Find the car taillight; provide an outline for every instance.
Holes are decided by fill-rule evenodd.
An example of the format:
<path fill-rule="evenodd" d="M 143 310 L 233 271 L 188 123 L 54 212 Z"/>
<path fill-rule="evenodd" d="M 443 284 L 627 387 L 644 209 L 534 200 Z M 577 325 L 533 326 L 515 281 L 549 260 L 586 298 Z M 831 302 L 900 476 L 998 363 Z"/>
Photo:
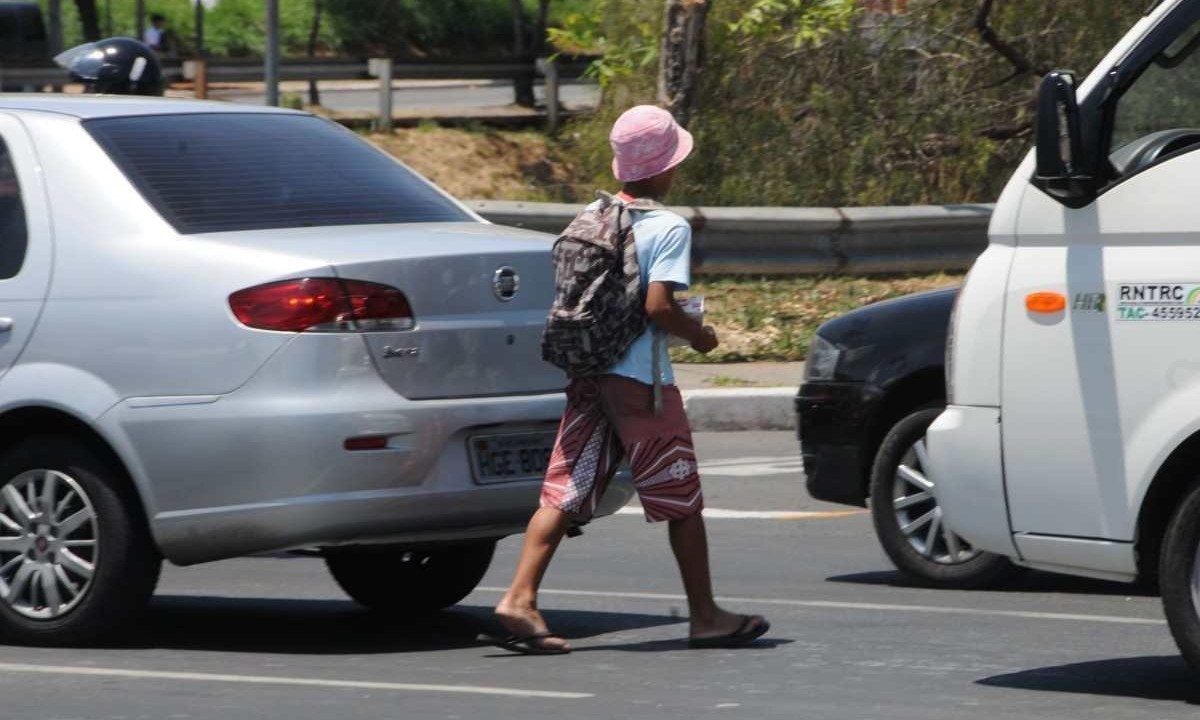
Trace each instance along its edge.
<path fill-rule="evenodd" d="M 401 291 L 391 287 L 375 283 L 360 281 L 342 281 L 347 300 L 350 304 L 352 317 L 357 329 L 362 331 L 411 330 L 415 325 L 415 320 L 407 298 Z"/>
<path fill-rule="evenodd" d="M 304 278 L 266 284 L 234 292 L 229 299 L 230 306 L 237 320 L 248 327 L 260 329 L 293 332 L 327 332 L 407 330 L 416 326 L 413 313 L 405 295 L 397 289 L 377 283 L 329 278 Z"/>

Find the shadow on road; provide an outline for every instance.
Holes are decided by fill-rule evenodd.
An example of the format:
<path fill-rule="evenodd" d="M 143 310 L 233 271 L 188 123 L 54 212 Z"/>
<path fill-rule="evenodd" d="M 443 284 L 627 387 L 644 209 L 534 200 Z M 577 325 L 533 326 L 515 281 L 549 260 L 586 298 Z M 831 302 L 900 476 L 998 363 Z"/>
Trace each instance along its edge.
<path fill-rule="evenodd" d="M 304 654 L 327 655 L 420 652 L 487 646 L 477 638 L 482 633 L 497 635 L 501 628 L 492 620 L 491 607 L 465 606 L 408 621 L 364 610 L 352 602 L 337 600 L 298 600 L 165 595 L 154 598 L 139 635 L 129 644 L 144 648 L 276 654 Z M 619 631 L 662 626 L 685 621 L 671 616 L 581 611 L 545 611 L 549 625 L 573 640 Z"/>
<path fill-rule="evenodd" d="M 655 653 L 690 650 L 685 636 L 677 639 L 646 641 L 632 643 L 610 644 L 586 647 L 576 647 L 574 652 L 607 651 L 638 652 Z M 744 647 L 727 650 L 714 650 L 705 652 L 749 652 L 772 649 L 795 642 L 791 639 L 781 638 L 763 637 Z"/>
<path fill-rule="evenodd" d="M 986 591 L 1009 593 L 1055 593 L 1155 597 L 1158 593 L 1140 584 L 1129 584 L 1035 571 L 1025 571 L 1017 574 L 1007 581 Z M 897 571 L 879 571 L 828 577 L 828 582 L 924 589 L 938 589 L 920 583 Z"/>
<path fill-rule="evenodd" d="M 1078 663 L 1034 669 L 982 679 L 977 684 L 994 687 L 1017 689 L 1184 702 L 1191 704 L 1200 704 L 1200 687 L 1195 674 L 1179 656 L 1145 656 Z"/>

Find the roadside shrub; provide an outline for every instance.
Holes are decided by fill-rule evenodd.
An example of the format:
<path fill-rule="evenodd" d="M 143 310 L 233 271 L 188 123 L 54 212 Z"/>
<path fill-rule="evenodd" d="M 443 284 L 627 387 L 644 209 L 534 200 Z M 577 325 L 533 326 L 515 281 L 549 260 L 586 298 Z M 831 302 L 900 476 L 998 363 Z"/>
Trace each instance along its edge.
<path fill-rule="evenodd" d="M 512 50 L 513 21 L 510 0 L 326 0 L 319 46 L 323 53 L 368 56 L 414 57 L 462 54 L 503 54 Z M 205 14 L 205 49 L 211 56 L 261 56 L 265 45 L 265 13 L 263 0 L 222 0 Z M 306 53 L 313 8 L 313 0 L 280 0 L 281 39 L 285 55 L 300 56 Z M 191 55 L 194 49 L 194 7 L 191 0 L 146 0 L 147 14 L 162 13 L 182 55 Z M 135 0 L 98 0 L 102 33 L 108 34 L 108 14 L 112 14 L 112 35 L 136 35 Z M 75 3 L 67 0 L 61 3 L 65 47 L 70 47 L 84 41 Z M 591 0 L 551 0 L 551 23 L 559 23 L 564 15 L 585 12 Z M 524 0 L 528 23 L 532 21 L 538 0 Z M 45 15 L 48 11 L 48 0 L 38 0 Z"/>
<path fill-rule="evenodd" d="M 265 46 L 265 13 L 263 0 L 223 0 L 205 13 L 205 49 L 209 55 L 223 57 L 255 56 L 263 54 Z M 194 7 L 190 0 L 146 0 L 146 17 L 156 13 L 164 15 L 175 42 L 175 52 L 188 57 L 194 52 Z M 306 51 L 312 15 L 312 0 L 280 0 L 281 42 L 285 55 L 303 55 Z M 109 33 L 108 12 L 111 8 L 111 29 L 113 35 L 136 37 L 136 7 L 133 0 L 99 0 L 101 34 Z M 65 47 L 71 47 L 84 41 L 75 3 L 67 1 L 61 3 Z M 339 42 L 327 22 L 321 36 L 321 47 L 332 48 Z M 46 17 L 48 11 L 48 0 L 38 0 Z"/>
<path fill-rule="evenodd" d="M 681 203 L 719 205 L 845 205 L 992 202 L 1032 142 L 1033 93 L 1038 79 L 1030 74 L 1015 76 L 1010 64 L 982 41 L 972 25 L 979 4 L 973 0 L 911 0 L 907 15 L 894 16 L 871 13 L 852 0 L 723 0 L 713 3 L 708 18 L 707 61 L 690 128 L 698 140 L 694 157 L 682 168 L 672 200 Z M 610 55 L 594 71 L 605 87 L 602 107 L 595 117 L 573 123 L 564 135 L 564 147 L 595 186 L 611 186 L 606 132 L 618 113 L 633 104 L 654 101 L 658 38 L 662 30 L 661 3 L 632 0 L 593 0 L 593 13 L 569 17 L 558 35 L 605 50 Z M 991 19 L 996 31 L 1037 66 L 1089 69 L 1144 9 L 1141 5 L 1111 0 L 1049 4 L 1038 0 L 1000 0 Z"/>

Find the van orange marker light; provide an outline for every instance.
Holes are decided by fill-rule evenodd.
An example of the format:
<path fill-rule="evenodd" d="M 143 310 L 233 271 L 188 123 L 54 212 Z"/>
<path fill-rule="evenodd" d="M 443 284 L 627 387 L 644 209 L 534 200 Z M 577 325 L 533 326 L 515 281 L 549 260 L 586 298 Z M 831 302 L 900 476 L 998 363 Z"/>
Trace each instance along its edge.
<path fill-rule="evenodd" d="M 1026 296 L 1025 303 L 1027 310 L 1034 313 L 1049 314 L 1061 312 L 1065 310 L 1066 306 L 1066 296 L 1060 293 L 1054 292 L 1036 292 Z"/>

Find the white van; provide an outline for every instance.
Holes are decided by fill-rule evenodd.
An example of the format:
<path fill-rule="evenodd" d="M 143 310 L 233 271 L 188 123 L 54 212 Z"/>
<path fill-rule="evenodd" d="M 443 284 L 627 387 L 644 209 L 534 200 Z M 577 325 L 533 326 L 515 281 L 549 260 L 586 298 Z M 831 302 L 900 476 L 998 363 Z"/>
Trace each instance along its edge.
<path fill-rule="evenodd" d="M 1065 71 L 1048 75 L 1038 95 L 1037 146 L 1017 171 L 1000 198 L 990 228 L 990 245 L 969 274 L 953 317 L 947 369 L 949 407 L 928 431 L 928 454 L 941 505 L 957 531 L 977 547 L 1037 568 L 1126 581 L 1158 577 L 1170 626 L 1187 660 L 1200 668 L 1200 120 L 1200 0 L 1164 0 L 1150 10 L 1081 84 Z"/>

